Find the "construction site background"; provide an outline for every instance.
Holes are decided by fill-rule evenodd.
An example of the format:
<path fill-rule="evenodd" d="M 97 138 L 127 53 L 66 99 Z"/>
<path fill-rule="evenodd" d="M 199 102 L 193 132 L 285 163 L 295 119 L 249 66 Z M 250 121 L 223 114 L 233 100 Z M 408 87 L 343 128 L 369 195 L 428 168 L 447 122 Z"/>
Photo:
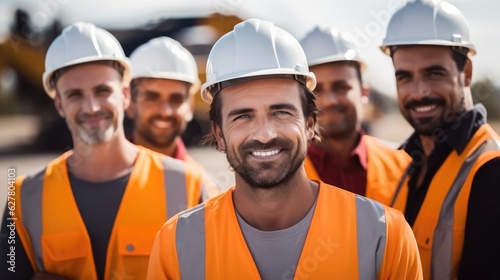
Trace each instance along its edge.
<path fill-rule="evenodd" d="M 41 80 L 44 68 L 45 53 L 49 44 L 61 31 L 63 27 L 57 20 L 43 31 L 31 30 L 29 23 L 29 14 L 18 9 L 15 13 L 15 20 L 8 37 L 0 41 L 0 182 L 5 187 L 0 189 L 0 211 L 2 211 L 6 200 L 8 180 L 8 169 L 14 168 L 17 176 L 30 173 L 44 166 L 51 160 L 72 147 L 71 137 L 63 119 L 59 117 L 50 98 L 44 93 Z M 218 14 L 211 14 L 203 17 L 188 17 L 167 19 L 148 26 L 117 30 L 107 29 L 120 41 L 127 56 L 137 47 L 152 38 L 160 36 L 168 36 L 177 40 L 192 52 L 197 62 L 201 80 L 203 83 L 206 59 L 210 49 L 218 38 L 232 29 L 234 25 L 243 20 L 238 17 Z M 396 148 L 411 134 L 412 129 L 400 114 L 395 96 L 377 90 L 375 85 L 371 85 L 370 102 L 366 105 L 364 126 L 367 133 L 385 140 Z M 202 136 L 209 132 L 208 107 L 197 95 L 195 118 L 188 126 L 183 138 L 191 155 L 206 167 L 209 172 L 226 188 L 234 184 L 234 177 L 228 166 L 225 155 L 210 147 L 203 147 L 198 144 Z M 500 133 L 500 91 L 490 79 L 483 79 L 474 83 L 472 89 L 475 102 L 484 104 L 488 111 L 488 118 L 494 129 Z M 130 132 L 131 126 L 130 120 L 125 120 L 126 133 Z"/>

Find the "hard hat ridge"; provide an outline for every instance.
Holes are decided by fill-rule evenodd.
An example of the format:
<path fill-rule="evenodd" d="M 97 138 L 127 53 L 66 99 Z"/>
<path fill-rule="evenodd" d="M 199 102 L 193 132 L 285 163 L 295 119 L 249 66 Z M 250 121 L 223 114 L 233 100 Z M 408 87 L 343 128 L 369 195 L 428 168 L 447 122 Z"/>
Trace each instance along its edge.
<path fill-rule="evenodd" d="M 390 54 L 392 49 L 405 45 L 427 45 L 448 46 L 466 53 L 473 55 L 476 53 L 475 46 L 471 43 L 468 25 L 464 15 L 453 5 L 445 1 L 414 0 L 416 1 L 409 2 L 395 13 L 391 18 L 388 25 L 386 35 L 383 41 L 381 48 L 386 54 Z"/>

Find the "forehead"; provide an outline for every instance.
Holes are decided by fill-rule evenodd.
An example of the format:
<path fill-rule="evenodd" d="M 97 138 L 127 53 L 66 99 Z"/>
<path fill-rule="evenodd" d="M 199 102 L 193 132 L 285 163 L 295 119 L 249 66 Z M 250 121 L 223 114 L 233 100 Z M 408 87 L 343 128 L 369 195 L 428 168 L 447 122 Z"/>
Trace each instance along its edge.
<path fill-rule="evenodd" d="M 275 104 L 281 104 L 285 103 L 290 104 L 300 104 L 300 94 L 298 82 L 290 79 L 278 78 L 265 78 L 267 79 L 254 80 L 240 83 L 223 89 L 220 93 L 223 106 L 223 110 L 238 107 L 243 107 L 247 108 L 260 106 L 264 107 L 268 107 Z"/>
<path fill-rule="evenodd" d="M 393 63 L 396 69 L 401 67 L 410 68 L 416 68 L 425 67 L 431 65 L 438 65 L 445 66 L 455 64 L 451 55 L 451 50 L 449 47 L 439 46 L 404 46 L 398 48 L 393 55 Z"/>
<path fill-rule="evenodd" d="M 57 86 L 60 88 L 75 87 L 92 87 L 98 85 L 116 81 L 121 82 L 122 78 L 118 71 L 111 66 L 98 63 L 89 63 L 85 64 L 74 66 L 66 70 L 60 77 L 57 82 Z"/>
<path fill-rule="evenodd" d="M 154 78 L 144 78 L 137 81 L 136 89 L 140 91 L 146 90 L 153 91 L 164 94 L 179 93 L 187 93 L 188 89 L 187 83 L 175 80 L 168 79 Z"/>
<path fill-rule="evenodd" d="M 315 73 L 318 83 L 325 79 L 349 79 L 357 77 L 357 70 L 355 65 L 350 63 L 342 62 L 334 62 L 312 66 L 310 70 Z"/>

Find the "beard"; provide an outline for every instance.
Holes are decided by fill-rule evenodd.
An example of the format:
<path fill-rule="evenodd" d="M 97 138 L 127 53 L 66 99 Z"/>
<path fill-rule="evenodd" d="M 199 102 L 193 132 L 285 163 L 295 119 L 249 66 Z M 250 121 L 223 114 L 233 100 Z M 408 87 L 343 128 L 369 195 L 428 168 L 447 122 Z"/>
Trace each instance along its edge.
<path fill-rule="evenodd" d="M 418 100 L 413 100 L 409 101 L 404 104 L 404 108 L 407 110 L 404 116 L 409 123 L 415 130 L 419 135 L 428 136 L 432 136 L 436 133 L 438 129 L 442 129 L 455 120 L 463 113 L 466 111 L 463 94 L 461 98 L 454 106 L 447 108 L 444 100 L 435 98 L 428 98 L 428 97 Z M 413 107 L 420 106 L 426 106 L 429 105 L 435 105 L 443 107 L 443 112 L 440 116 L 425 118 L 413 118 L 409 112 Z"/>
<path fill-rule="evenodd" d="M 147 122 L 151 125 L 140 126 L 136 124 L 138 134 L 146 141 L 151 145 L 157 147 L 167 147 L 173 144 L 179 135 L 180 136 L 182 133 L 183 129 L 176 118 L 166 118 L 158 116 L 152 116 Z M 171 121 L 172 125 L 172 130 L 170 133 L 161 135 L 156 134 L 149 128 L 154 121 L 158 119 L 159 120 Z"/>
<path fill-rule="evenodd" d="M 67 118 L 67 124 L 75 138 L 79 139 L 83 143 L 89 145 L 95 145 L 104 143 L 110 140 L 113 136 L 117 128 L 117 123 L 123 121 L 124 115 L 124 111 L 118 112 L 117 121 L 115 124 L 113 121 L 113 116 L 112 112 L 106 111 L 99 111 L 92 114 L 85 113 L 81 113 L 77 115 L 74 122 L 70 122 Z M 104 120 L 102 124 L 98 126 L 87 129 L 82 124 L 89 118 L 103 118 Z"/>
<path fill-rule="evenodd" d="M 338 105 L 335 105 L 327 107 L 321 109 L 318 118 L 318 123 L 320 127 L 320 131 L 322 139 L 342 139 L 350 136 L 356 128 L 357 116 L 355 115 L 349 114 L 348 110 L 344 106 Z M 341 114 L 340 120 L 329 120 L 329 113 Z"/>
<path fill-rule="evenodd" d="M 292 149 L 294 146 L 292 142 L 281 138 L 276 138 L 265 144 L 255 140 L 249 141 L 240 146 L 237 152 L 232 152 L 228 149 L 226 157 L 231 166 L 238 175 L 251 187 L 255 189 L 269 189 L 278 187 L 283 185 L 290 181 L 295 175 L 298 169 L 301 167 L 306 156 L 306 147 L 300 147 L 294 152 Z M 255 163 L 250 160 L 252 151 L 259 150 L 273 150 L 278 149 L 282 153 L 287 153 L 289 156 L 289 160 L 278 159 L 272 162 L 265 162 Z M 243 157 L 237 158 L 237 153 Z"/>

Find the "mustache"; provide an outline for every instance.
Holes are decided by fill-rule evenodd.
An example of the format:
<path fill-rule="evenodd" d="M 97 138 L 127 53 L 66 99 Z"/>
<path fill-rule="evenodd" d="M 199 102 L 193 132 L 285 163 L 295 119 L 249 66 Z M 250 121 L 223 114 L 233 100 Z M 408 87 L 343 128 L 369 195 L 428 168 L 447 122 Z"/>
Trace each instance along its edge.
<path fill-rule="evenodd" d="M 101 118 L 112 118 L 112 113 L 110 112 L 102 111 L 98 111 L 94 113 L 89 113 L 83 112 L 79 114 L 76 120 L 79 122 L 82 122 L 88 119 Z"/>
<path fill-rule="evenodd" d="M 275 138 L 265 143 L 263 143 L 257 140 L 251 140 L 245 143 L 240 147 L 240 151 L 245 151 L 243 152 L 249 151 L 262 150 L 281 149 L 285 148 L 290 149 L 291 145 L 292 144 L 288 141 L 284 139 L 280 138 Z"/>
<path fill-rule="evenodd" d="M 166 117 L 159 115 L 154 115 L 148 120 L 153 121 L 158 120 L 174 122 L 174 123 L 177 122 L 177 119 L 173 117 Z"/>
<path fill-rule="evenodd" d="M 445 103 L 442 99 L 427 97 L 417 100 L 411 100 L 404 103 L 404 108 L 406 109 L 410 109 L 413 107 L 419 106 L 436 105 L 441 105 Z"/>

